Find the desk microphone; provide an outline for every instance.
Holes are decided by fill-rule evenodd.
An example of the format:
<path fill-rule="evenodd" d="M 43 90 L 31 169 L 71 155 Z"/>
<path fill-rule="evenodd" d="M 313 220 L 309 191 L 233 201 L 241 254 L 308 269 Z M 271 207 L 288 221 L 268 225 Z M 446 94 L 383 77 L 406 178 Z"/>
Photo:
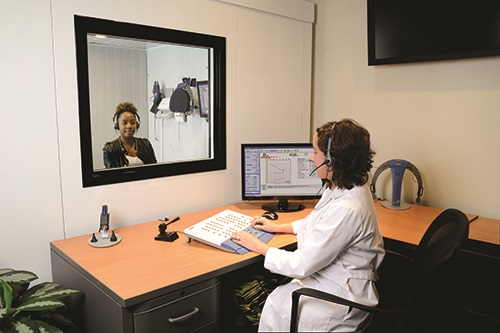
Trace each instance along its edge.
<path fill-rule="evenodd" d="M 166 232 L 167 226 L 181 219 L 179 218 L 181 217 L 177 217 L 168 223 L 162 223 L 159 225 L 159 229 L 160 233 L 159 235 L 155 237 L 155 240 L 163 241 L 172 242 L 179 238 L 177 232 Z M 169 218 L 165 218 L 166 221 Z"/>
<path fill-rule="evenodd" d="M 323 162 L 312 171 L 309 176 L 313 176 L 311 175 L 317 170 L 324 165 L 328 164 L 329 162 L 330 164 L 330 159 L 326 158 L 328 159 L 324 159 L 326 160 Z"/>

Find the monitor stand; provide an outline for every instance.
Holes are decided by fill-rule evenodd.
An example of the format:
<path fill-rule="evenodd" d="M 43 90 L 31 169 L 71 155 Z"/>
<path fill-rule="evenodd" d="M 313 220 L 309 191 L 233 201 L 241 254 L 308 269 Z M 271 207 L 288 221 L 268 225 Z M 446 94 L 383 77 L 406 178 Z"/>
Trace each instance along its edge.
<path fill-rule="evenodd" d="M 261 208 L 267 211 L 282 212 L 293 212 L 302 210 L 306 207 L 305 206 L 299 203 L 289 203 L 287 199 L 279 199 L 278 203 L 273 203 L 263 204 Z"/>

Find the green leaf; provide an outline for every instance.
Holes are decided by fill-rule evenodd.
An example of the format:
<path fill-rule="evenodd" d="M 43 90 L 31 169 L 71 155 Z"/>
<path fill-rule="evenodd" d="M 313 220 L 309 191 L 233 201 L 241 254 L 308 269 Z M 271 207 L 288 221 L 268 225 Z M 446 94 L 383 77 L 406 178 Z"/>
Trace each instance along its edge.
<path fill-rule="evenodd" d="M 12 325 L 14 328 L 14 332 L 23 333 L 40 333 L 40 331 L 37 326 L 35 322 L 33 321 L 28 317 L 23 317 L 18 320 L 19 321 L 14 321 L 13 320 Z"/>
<path fill-rule="evenodd" d="M 25 293 L 24 298 L 27 299 L 36 298 L 41 299 L 45 299 L 49 298 L 56 299 L 68 296 L 69 295 L 76 294 L 80 292 L 79 290 L 68 288 L 63 287 L 55 283 L 48 282 L 44 283 L 38 285 L 31 288 Z"/>
<path fill-rule="evenodd" d="M 54 290 L 38 297 L 40 299 L 57 299 L 71 295 L 80 293 L 80 291 L 75 289 L 65 288 L 61 288 L 57 290 Z"/>
<path fill-rule="evenodd" d="M 42 321 L 36 320 L 35 321 L 41 333 L 64 333 L 63 331 L 56 327 L 48 324 Z"/>
<path fill-rule="evenodd" d="M 0 275 L 4 274 L 5 273 L 14 271 L 13 269 L 7 268 L 1 268 L 0 271 Z"/>
<path fill-rule="evenodd" d="M 6 317 L 8 313 L 8 309 L 4 308 L 0 308 L 0 322 Z"/>
<path fill-rule="evenodd" d="M 15 311 L 15 309 L 9 308 L 11 309 L 1 308 L 0 309 L 0 323 L 12 315 Z"/>
<path fill-rule="evenodd" d="M 54 309 L 65 306 L 65 305 L 62 301 L 56 300 L 41 300 L 35 299 L 37 300 L 29 301 L 16 308 L 16 313 L 18 313 L 22 311 L 42 311 Z"/>
<path fill-rule="evenodd" d="M 57 312 L 67 307 L 61 299 L 70 295 L 80 293 L 80 291 L 72 288 L 66 288 L 56 283 L 49 282 L 45 282 L 30 288 L 30 282 L 38 278 L 37 274 L 27 271 L 14 270 L 9 268 L 0 269 L 0 333 L 61 333 L 68 328 L 75 328 L 74 324 L 68 319 Z"/>
<path fill-rule="evenodd" d="M 58 284 L 52 283 L 48 288 L 47 285 L 51 283 L 49 282 L 44 282 L 30 288 L 24 293 L 23 298 L 28 299 L 26 298 L 30 298 L 34 295 L 39 295 L 40 293 L 43 294 L 47 289 L 56 288 L 54 287 Z"/>
<path fill-rule="evenodd" d="M 28 283 L 36 279 L 39 279 L 37 275 L 31 272 L 18 270 L 19 271 L 12 271 L 6 272 L 0 275 L 0 280 L 2 280 L 8 283 L 20 283 L 18 284 Z"/>
<path fill-rule="evenodd" d="M 0 307 L 3 308 L 10 308 L 12 305 L 13 295 L 13 291 L 11 286 L 6 282 L 2 280 L 0 280 Z"/>
<path fill-rule="evenodd" d="M 47 319 L 46 321 L 50 322 L 50 323 L 59 327 L 63 327 L 72 328 L 76 331 L 76 327 L 72 321 L 64 316 L 55 312 L 47 312 L 49 313 L 44 314 L 42 318 L 40 318 L 44 320 Z"/>

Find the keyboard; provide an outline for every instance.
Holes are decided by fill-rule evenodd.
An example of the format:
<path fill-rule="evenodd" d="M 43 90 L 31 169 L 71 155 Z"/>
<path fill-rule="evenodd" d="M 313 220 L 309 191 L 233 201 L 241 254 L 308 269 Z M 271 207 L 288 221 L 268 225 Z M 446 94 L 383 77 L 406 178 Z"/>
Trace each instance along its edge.
<path fill-rule="evenodd" d="M 231 236 L 234 232 L 243 231 L 247 231 L 266 243 L 274 236 L 274 234 L 261 230 L 256 229 L 251 226 L 252 217 L 244 214 L 227 209 L 204 220 L 199 222 L 192 226 L 185 229 L 184 233 L 188 238 L 188 243 L 192 239 L 226 251 L 242 254 L 249 252 L 246 248 L 232 241 Z"/>

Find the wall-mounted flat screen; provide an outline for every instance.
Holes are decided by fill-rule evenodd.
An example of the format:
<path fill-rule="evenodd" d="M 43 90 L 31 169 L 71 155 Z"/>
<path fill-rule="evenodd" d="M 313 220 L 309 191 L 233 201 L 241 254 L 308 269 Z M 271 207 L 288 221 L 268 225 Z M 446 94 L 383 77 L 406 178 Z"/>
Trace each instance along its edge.
<path fill-rule="evenodd" d="M 375 65 L 466 58 L 500 55 L 500 1 L 495 0 L 368 0 L 368 65 Z"/>

